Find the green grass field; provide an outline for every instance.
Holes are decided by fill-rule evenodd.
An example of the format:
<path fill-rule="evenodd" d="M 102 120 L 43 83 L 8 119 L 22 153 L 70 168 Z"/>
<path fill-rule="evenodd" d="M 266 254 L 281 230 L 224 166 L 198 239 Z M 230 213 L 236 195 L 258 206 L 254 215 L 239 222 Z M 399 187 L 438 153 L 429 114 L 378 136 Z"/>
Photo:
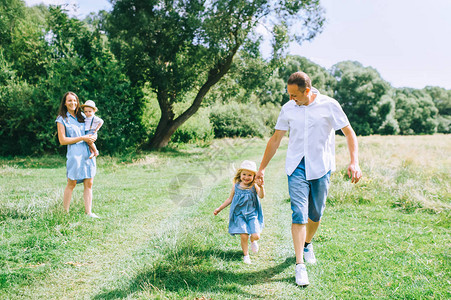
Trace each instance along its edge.
<path fill-rule="evenodd" d="M 344 174 L 349 159 L 344 138 L 337 136 L 337 170 L 332 176 L 330 195 L 321 226 L 314 241 L 318 263 L 308 268 L 311 285 L 304 289 L 296 286 L 294 280 L 294 254 L 290 231 L 291 213 L 284 164 L 287 143 L 286 139 L 267 169 L 265 178 L 266 196 L 262 202 L 265 221 L 259 253 L 251 256 L 253 265 L 242 264 L 239 238 L 227 234 L 228 208 L 215 217 L 212 212 L 229 194 L 233 169 L 244 159 L 260 161 L 267 141 L 257 139 L 217 140 L 209 147 L 186 146 L 182 149 L 122 157 L 98 157 L 98 173 L 94 182 L 93 211 L 102 217 L 99 221 L 88 218 L 83 214 L 82 185 L 75 189 L 70 215 L 62 210 L 62 196 L 65 185 L 65 157 L 56 157 L 0 159 L 0 299 L 300 299 L 451 299 L 451 237 L 450 233 L 451 183 L 451 136 L 447 135 L 424 136 L 360 137 L 360 163 L 365 177 L 356 185 L 352 185 Z"/>

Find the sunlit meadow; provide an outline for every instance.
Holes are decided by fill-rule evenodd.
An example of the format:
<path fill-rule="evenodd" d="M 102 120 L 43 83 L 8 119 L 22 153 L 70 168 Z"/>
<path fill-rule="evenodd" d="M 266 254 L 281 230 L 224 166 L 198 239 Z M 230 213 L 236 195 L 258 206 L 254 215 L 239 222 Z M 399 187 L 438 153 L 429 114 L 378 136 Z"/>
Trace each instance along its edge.
<path fill-rule="evenodd" d="M 250 266 L 242 264 L 239 238 L 227 234 L 228 209 L 214 217 L 213 211 L 229 194 L 233 170 L 243 159 L 260 160 L 266 144 L 264 139 L 232 139 L 216 140 L 208 147 L 189 145 L 174 147 L 165 151 L 135 154 L 122 157 L 98 157 L 98 173 L 94 185 L 94 212 L 103 217 L 98 220 L 88 219 L 83 212 L 82 186 L 75 188 L 70 214 L 63 213 L 62 195 L 65 184 L 65 158 L 57 156 L 34 158 L 0 158 L 0 299 L 119 299 L 252 299 L 257 298 L 280 299 L 449 299 L 451 287 L 450 227 L 451 137 L 447 135 L 427 136 L 379 136 L 359 137 L 360 163 L 365 177 L 356 185 L 351 184 L 345 172 L 349 157 L 344 137 L 337 136 L 337 170 L 332 176 L 332 185 L 322 225 L 314 241 L 318 263 L 308 267 L 311 284 L 305 290 L 296 286 L 294 280 L 294 257 L 290 229 L 291 215 L 284 164 L 287 139 L 283 143 L 267 169 L 265 181 L 266 197 L 262 200 L 265 222 L 259 253 L 250 257 L 254 263 Z"/>

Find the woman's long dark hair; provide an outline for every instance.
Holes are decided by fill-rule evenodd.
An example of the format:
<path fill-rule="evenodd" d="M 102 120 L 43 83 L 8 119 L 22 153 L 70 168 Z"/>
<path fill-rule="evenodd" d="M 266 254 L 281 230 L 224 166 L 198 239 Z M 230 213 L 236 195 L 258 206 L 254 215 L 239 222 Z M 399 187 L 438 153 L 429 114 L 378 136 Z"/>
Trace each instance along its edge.
<path fill-rule="evenodd" d="M 84 122 L 84 118 L 82 114 L 81 113 L 80 103 L 77 95 L 73 92 L 69 92 L 66 92 L 62 98 L 59 109 L 58 114 L 58 116 L 63 116 L 61 117 L 66 118 L 67 116 L 67 112 L 68 112 L 67 108 L 65 104 L 67 96 L 70 95 L 74 96 L 76 98 L 77 102 L 77 106 L 75 110 L 75 114 L 77 119 L 80 123 Z"/>

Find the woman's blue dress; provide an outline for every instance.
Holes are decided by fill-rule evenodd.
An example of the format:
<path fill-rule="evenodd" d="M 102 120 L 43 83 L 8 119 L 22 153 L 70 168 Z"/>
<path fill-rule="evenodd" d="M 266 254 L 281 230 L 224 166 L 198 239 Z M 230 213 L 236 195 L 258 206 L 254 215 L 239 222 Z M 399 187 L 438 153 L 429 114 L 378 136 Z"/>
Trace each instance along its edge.
<path fill-rule="evenodd" d="M 258 198 L 256 190 L 254 186 L 249 189 L 244 189 L 240 188 L 239 183 L 235 183 L 235 190 L 231 205 L 229 216 L 229 233 L 233 235 L 236 234 L 247 234 L 260 233 L 262 230 L 264 225 L 263 218 L 263 214 L 260 201 Z"/>
<path fill-rule="evenodd" d="M 81 183 L 84 179 L 93 178 L 96 174 L 96 158 L 89 159 L 90 153 L 87 142 L 81 141 L 77 143 L 67 145 L 67 160 L 66 164 L 67 170 L 67 178 L 71 180 L 77 180 L 77 183 Z M 56 121 L 64 125 L 66 130 L 66 137 L 79 137 L 85 135 L 85 124 L 80 122 L 68 112 L 66 119 L 59 115 Z"/>

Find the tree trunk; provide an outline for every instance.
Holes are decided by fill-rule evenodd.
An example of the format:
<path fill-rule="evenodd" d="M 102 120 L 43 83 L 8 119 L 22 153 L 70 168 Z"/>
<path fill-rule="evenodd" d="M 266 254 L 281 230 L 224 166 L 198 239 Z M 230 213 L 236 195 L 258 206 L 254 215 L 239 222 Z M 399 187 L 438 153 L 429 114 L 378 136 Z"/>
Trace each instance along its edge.
<path fill-rule="evenodd" d="M 147 145 L 144 146 L 144 148 L 153 149 L 157 149 L 162 148 L 168 145 L 170 138 L 175 131 L 178 127 L 174 127 L 174 120 L 175 114 L 173 110 L 172 104 L 173 102 L 169 95 L 165 90 L 159 89 L 157 93 L 157 100 L 158 100 L 161 113 L 161 116 L 157 127 L 155 133 Z"/>
<path fill-rule="evenodd" d="M 198 111 L 205 96 L 211 87 L 219 81 L 227 72 L 230 68 L 234 57 L 240 45 L 237 44 L 232 50 L 229 56 L 220 61 L 216 66 L 209 70 L 209 74 L 207 80 L 199 90 L 191 106 L 178 117 L 174 119 L 175 114 L 170 103 L 168 94 L 164 92 L 158 92 L 157 96 L 162 114 L 155 133 L 148 145 L 150 149 L 159 149 L 167 146 L 173 133 L 187 120 Z"/>
<path fill-rule="evenodd" d="M 174 133 L 179 126 L 175 126 L 175 122 L 162 122 L 161 118 L 160 121 L 157 127 L 156 131 L 149 144 L 149 148 L 152 149 L 159 149 L 167 146 L 173 133 Z"/>

